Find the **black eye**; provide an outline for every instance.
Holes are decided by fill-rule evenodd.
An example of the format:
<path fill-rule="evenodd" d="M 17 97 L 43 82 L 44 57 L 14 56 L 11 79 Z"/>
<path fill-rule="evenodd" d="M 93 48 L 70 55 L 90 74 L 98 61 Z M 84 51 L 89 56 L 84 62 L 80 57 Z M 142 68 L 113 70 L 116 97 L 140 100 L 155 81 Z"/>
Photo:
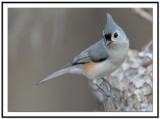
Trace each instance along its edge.
<path fill-rule="evenodd" d="M 114 33 L 114 38 L 117 38 L 118 37 L 118 33 L 116 33 L 118 32 Z"/>

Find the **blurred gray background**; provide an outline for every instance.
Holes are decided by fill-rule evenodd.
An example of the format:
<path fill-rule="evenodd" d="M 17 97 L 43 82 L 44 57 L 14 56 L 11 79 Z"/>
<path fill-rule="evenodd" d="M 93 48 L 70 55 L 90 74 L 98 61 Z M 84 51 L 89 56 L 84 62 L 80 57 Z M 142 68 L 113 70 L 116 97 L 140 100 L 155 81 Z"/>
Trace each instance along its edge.
<path fill-rule="evenodd" d="M 130 48 L 141 50 L 141 48 L 147 44 L 152 38 L 152 24 L 146 21 L 135 15 L 131 9 L 119 9 L 79 8 L 68 8 L 64 9 L 60 8 L 46 8 L 42 9 L 38 8 L 27 9 L 21 8 L 9 8 L 8 13 L 8 60 L 8 107 L 8 111 L 18 112 L 23 111 L 85 111 L 94 111 L 97 107 L 97 103 L 95 98 L 92 94 L 90 87 L 88 85 L 88 79 L 82 76 L 76 75 L 65 75 L 49 81 L 37 87 L 34 86 L 35 84 L 49 74 L 57 70 L 62 68 L 76 56 L 76 55 L 89 46 L 102 38 L 102 31 L 106 22 L 106 13 L 110 13 L 119 26 L 121 26 L 126 33 L 130 41 Z"/>

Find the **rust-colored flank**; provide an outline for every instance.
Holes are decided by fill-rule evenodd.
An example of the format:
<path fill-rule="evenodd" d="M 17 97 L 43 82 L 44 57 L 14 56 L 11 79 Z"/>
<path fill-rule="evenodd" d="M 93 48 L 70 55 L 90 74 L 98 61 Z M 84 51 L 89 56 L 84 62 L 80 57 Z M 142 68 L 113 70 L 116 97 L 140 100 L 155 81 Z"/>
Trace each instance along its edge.
<path fill-rule="evenodd" d="M 91 68 L 92 68 L 98 63 L 91 62 L 87 62 L 89 63 L 85 63 L 84 66 L 84 70 L 87 71 Z"/>

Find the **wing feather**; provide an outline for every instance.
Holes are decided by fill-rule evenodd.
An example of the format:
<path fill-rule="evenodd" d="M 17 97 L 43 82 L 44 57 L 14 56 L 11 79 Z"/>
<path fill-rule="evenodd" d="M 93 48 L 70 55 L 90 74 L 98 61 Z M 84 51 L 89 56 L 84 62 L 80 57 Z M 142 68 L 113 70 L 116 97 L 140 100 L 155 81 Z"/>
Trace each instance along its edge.
<path fill-rule="evenodd" d="M 71 65 L 79 64 L 83 64 L 87 62 L 99 62 L 103 61 L 109 57 L 109 56 L 105 47 L 104 41 L 102 38 L 100 41 L 94 44 L 85 50 L 80 53 L 80 54 L 75 57 L 71 63 L 73 64 Z"/>

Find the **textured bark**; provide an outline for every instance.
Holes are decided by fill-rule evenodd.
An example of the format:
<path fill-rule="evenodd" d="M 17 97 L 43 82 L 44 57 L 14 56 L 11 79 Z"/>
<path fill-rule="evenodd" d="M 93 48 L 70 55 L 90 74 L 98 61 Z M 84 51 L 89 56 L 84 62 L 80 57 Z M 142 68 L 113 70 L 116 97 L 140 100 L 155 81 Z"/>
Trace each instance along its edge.
<path fill-rule="evenodd" d="M 104 111 L 114 111 L 115 109 L 115 103 L 114 103 L 112 98 L 110 97 L 107 98 L 109 99 L 106 99 L 103 105 L 104 109 Z M 108 93 L 109 91 L 109 86 L 106 82 L 106 84 L 103 84 L 102 86 Z"/>
<path fill-rule="evenodd" d="M 117 98 L 117 101 L 114 105 L 112 98 L 108 98 L 103 105 L 104 109 L 103 111 L 152 111 L 152 41 L 150 41 L 143 51 L 131 50 L 129 50 L 128 55 L 125 61 L 122 66 L 118 70 L 111 74 L 108 78 L 111 83 L 112 83 L 113 87 L 113 91 Z M 99 100 L 103 98 L 105 96 L 99 96 L 101 95 L 99 91 L 95 91 L 94 89 L 94 93 L 98 98 Z M 103 84 L 103 88 L 109 92 L 108 87 L 107 85 Z"/>
<path fill-rule="evenodd" d="M 113 91 L 117 98 L 117 100 L 116 104 L 114 104 L 112 99 L 110 98 L 107 99 L 104 104 L 103 103 L 104 110 L 102 111 L 153 111 L 153 107 L 152 88 L 153 88 L 152 83 L 152 70 L 153 72 L 152 63 L 152 40 L 140 51 L 131 49 L 129 50 L 128 55 L 125 61 L 122 66 L 118 70 L 111 74 L 112 75 L 108 78 L 113 85 L 114 88 Z M 134 13 L 144 19 L 152 23 L 152 9 L 148 8 L 133 8 Z M 93 93 L 99 100 L 103 98 L 103 97 L 98 90 L 97 92 L 94 88 Z M 108 91 L 108 86 L 103 84 L 103 88 Z M 102 105 L 98 105 L 101 106 L 103 106 Z"/>

